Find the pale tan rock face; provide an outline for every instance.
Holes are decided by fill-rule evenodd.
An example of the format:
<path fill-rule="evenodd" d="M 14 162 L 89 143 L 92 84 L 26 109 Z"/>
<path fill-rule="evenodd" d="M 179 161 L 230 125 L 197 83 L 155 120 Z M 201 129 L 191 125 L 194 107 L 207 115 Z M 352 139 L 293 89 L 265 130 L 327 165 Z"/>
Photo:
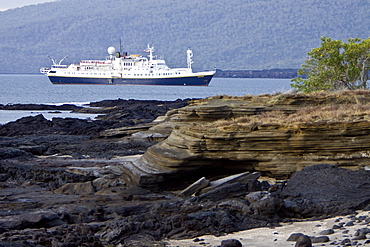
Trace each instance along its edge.
<path fill-rule="evenodd" d="M 163 171 L 167 174 L 180 174 L 184 171 L 189 171 L 207 167 L 211 170 L 221 167 L 249 171 L 258 171 L 263 175 L 267 175 L 283 179 L 289 178 L 292 174 L 306 166 L 326 163 L 357 170 L 367 166 L 370 154 L 370 120 L 365 113 L 344 118 L 313 120 L 309 122 L 286 122 L 283 118 L 275 122 L 246 124 L 231 121 L 235 118 L 253 116 L 266 112 L 281 111 L 287 116 L 307 106 L 326 106 L 336 104 L 352 104 L 366 105 L 370 100 L 370 96 L 368 92 L 361 91 L 361 93 L 319 94 L 309 96 L 305 95 L 250 96 L 235 98 L 223 96 L 195 101 L 190 105 L 167 114 L 165 121 L 148 130 L 161 132 L 161 126 L 170 134 L 165 140 L 151 147 L 136 164 L 140 166 L 150 166 L 157 176 Z M 230 120 L 232 123 L 222 123 L 220 119 Z M 168 132 L 169 126 L 173 127 L 172 132 Z"/>

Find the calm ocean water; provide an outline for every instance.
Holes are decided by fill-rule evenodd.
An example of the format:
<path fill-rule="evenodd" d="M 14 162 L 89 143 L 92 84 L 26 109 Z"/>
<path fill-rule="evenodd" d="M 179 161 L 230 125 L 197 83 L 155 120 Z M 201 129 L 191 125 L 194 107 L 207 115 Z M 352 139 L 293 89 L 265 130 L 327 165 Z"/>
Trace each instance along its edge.
<path fill-rule="evenodd" d="M 0 104 L 15 104 L 19 103 L 24 104 L 30 103 L 41 104 L 61 104 L 65 103 L 82 104 L 109 99 L 128 99 L 151 100 L 171 100 L 191 98 L 204 98 L 209 96 L 222 95 L 242 96 L 247 94 L 256 95 L 268 93 L 271 94 L 279 92 L 285 92 L 291 89 L 289 79 L 277 79 L 223 78 L 213 78 L 208 87 L 174 86 L 146 86 L 124 85 L 52 85 L 45 75 L 23 74 L 0 74 Z M 9 112 L 0 111 L 0 123 L 1 123 L 27 115 L 34 115 L 37 113 L 15 112 L 16 116 Z"/>

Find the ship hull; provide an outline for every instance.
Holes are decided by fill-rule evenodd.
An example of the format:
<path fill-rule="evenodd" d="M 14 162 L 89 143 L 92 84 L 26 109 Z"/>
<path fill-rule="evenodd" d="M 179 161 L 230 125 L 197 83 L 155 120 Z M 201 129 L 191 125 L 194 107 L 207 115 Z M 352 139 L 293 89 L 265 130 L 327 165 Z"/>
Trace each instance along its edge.
<path fill-rule="evenodd" d="M 104 78 L 79 77 L 50 76 L 48 76 L 50 81 L 54 84 L 78 84 L 115 85 L 150 85 L 173 86 L 208 86 L 213 76 L 213 74 L 209 75 L 195 76 L 184 77 L 168 78 Z"/>

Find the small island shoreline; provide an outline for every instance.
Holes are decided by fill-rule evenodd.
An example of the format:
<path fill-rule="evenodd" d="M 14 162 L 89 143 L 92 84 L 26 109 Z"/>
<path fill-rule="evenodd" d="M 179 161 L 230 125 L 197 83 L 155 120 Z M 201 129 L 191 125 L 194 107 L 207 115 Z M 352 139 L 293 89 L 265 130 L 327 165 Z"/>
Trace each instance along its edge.
<path fill-rule="evenodd" d="M 323 223 L 323 218 L 342 217 L 339 223 L 353 221 L 357 229 L 342 224 L 328 240 L 338 245 L 347 238 L 353 243 L 365 243 L 368 239 L 355 239 L 356 230 L 369 227 L 370 196 L 368 186 L 370 175 L 363 158 L 353 156 L 352 166 L 338 165 L 332 162 L 329 157 L 335 157 L 337 163 L 339 155 L 326 155 L 326 160 L 313 159 L 306 167 L 301 167 L 293 173 L 286 172 L 287 178 L 277 177 L 253 163 L 244 162 L 245 166 L 237 159 L 226 156 L 216 159 L 206 152 L 217 147 L 219 156 L 236 153 L 235 146 L 229 146 L 230 136 L 219 144 L 198 142 L 196 138 L 204 131 L 212 133 L 234 130 L 234 133 L 259 133 L 266 130 L 277 133 L 278 129 L 272 119 L 282 116 L 281 111 L 291 116 L 301 108 L 309 109 L 337 104 L 348 106 L 357 104 L 366 112 L 370 96 L 366 91 L 335 94 L 281 94 L 237 97 L 220 96 L 203 99 L 163 101 L 110 100 L 90 103 L 89 107 L 61 106 L 65 109 L 74 111 L 101 114 L 97 121 L 67 118 L 47 120 L 41 115 L 25 118 L 0 126 L 0 178 L 1 194 L 0 243 L 7 247 L 17 243 L 23 246 L 61 246 L 68 244 L 96 246 L 198 246 L 202 243 L 217 247 L 224 238 L 234 238 L 249 246 L 253 237 L 255 246 L 263 246 L 257 232 L 265 239 L 266 246 L 271 246 L 269 240 L 276 246 L 294 245 L 295 241 L 287 242 L 285 237 L 297 231 L 315 237 L 321 236 L 318 231 L 308 232 L 295 220 L 310 221 L 319 219 L 321 226 L 314 229 L 327 230 L 335 223 Z M 351 122 L 368 121 L 365 113 L 353 112 L 353 117 L 346 113 L 346 138 L 367 136 L 360 124 L 359 129 L 348 131 Z M 207 185 L 186 196 L 181 192 L 204 175 Z M 325 122 L 325 117 L 335 120 L 331 115 L 320 116 L 316 114 L 312 125 L 332 126 L 330 121 Z M 17 105 L 11 109 L 41 109 L 36 105 Z M 239 233 L 220 238 L 203 236 L 209 234 L 219 236 L 234 232 Z M 268 122 L 262 122 L 262 113 L 269 114 Z M 358 150 L 367 151 L 366 146 L 357 146 Z M 266 175 L 275 176 L 275 180 L 265 179 Z M 272 170 L 285 167 L 275 160 L 278 165 Z M 289 164 L 289 155 L 284 158 L 285 164 Z M 286 232 L 281 224 L 290 226 Z M 215 186 L 215 181 L 222 181 L 221 185 Z M 49 110 L 59 110 L 53 105 Z M 196 149 L 197 157 L 191 154 Z M 312 246 L 318 246 L 324 243 L 316 243 Z M 331 108 L 337 113 L 339 108 Z M 165 162 L 173 162 L 168 167 Z M 218 140 L 223 140 L 218 133 Z M 236 173 L 240 179 L 235 180 Z M 180 241 L 174 239 L 190 239 Z"/>

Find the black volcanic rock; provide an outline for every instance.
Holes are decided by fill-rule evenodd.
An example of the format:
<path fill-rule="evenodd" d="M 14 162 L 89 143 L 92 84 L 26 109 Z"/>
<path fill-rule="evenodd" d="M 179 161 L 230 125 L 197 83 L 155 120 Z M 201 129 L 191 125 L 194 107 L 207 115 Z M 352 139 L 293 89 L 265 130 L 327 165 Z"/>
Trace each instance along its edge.
<path fill-rule="evenodd" d="M 362 209 L 370 203 L 370 171 L 353 171 L 335 166 L 331 165 L 315 165 L 317 166 L 307 167 L 301 171 L 296 173 L 287 183 L 282 192 L 285 204 L 285 213 L 290 216 L 305 218 L 317 216 L 352 213 L 356 210 Z"/>
<path fill-rule="evenodd" d="M 67 110 L 71 111 L 75 111 L 82 108 L 82 107 L 70 104 L 56 105 L 35 104 L 34 104 L 10 104 L 6 105 L 0 105 L 0 109 L 3 110 L 41 110 L 58 111 Z"/>
<path fill-rule="evenodd" d="M 91 103 L 89 108 L 73 107 L 73 105 L 55 106 L 30 104 L 26 105 L 11 105 L 3 106 L 4 109 L 11 110 L 46 110 L 66 109 L 86 113 L 102 114 L 98 120 L 93 121 L 73 118 L 54 118 L 50 120 L 45 119 L 43 115 L 25 117 L 9 123 L 0 126 L 0 158 L 10 158 L 28 155 L 51 155 L 58 154 L 70 155 L 81 158 L 85 156 L 109 158 L 115 156 L 122 156 L 142 153 L 155 142 L 139 140 L 124 140 L 120 139 L 108 140 L 100 137 L 99 133 L 109 129 L 113 129 L 135 125 L 143 123 L 149 123 L 159 116 L 164 114 L 169 110 L 184 106 L 188 103 L 188 100 L 165 101 L 157 101 L 123 100 L 119 99 Z"/>
<path fill-rule="evenodd" d="M 290 218 L 323 217 L 335 214 L 345 214 L 370 205 L 369 171 L 352 171 L 328 165 L 318 165 L 296 172 L 286 184 L 278 183 L 272 187 L 265 181 L 255 180 L 246 182 L 235 182 L 215 188 L 203 194 L 185 197 L 178 196 L 173 187 L 167 186 L 165 191 L 162 187 L 152 188 L 128 187 L 129 171 L 121 169 L 125 155 L 142 153 L 155 142 L 133 140 L 128 136 L 120 137 L 99 135 L 103 130 L 151 121 L 164 111 L 183 104 L 183 100 L 172 103 L 153 101 L 131 101 L 119 100 L 92 103 L 92 108 L 87 110 L 107 115 L 96 121 L 91 121 L 76 119 L 60 119 L 46 120 L 42 115 L 24 118 L 0 127 L 0 240 L 0 246 L 119 246 L 165 246 L 163 239 L 168 238 L 176 239 L 191 238 L 207 234 L 219 235 L 259 227 L 273 227 L 283 220 L 288 222 Z M 182 174 L 189 181 L 196 180 L 195 175 Z"/>

